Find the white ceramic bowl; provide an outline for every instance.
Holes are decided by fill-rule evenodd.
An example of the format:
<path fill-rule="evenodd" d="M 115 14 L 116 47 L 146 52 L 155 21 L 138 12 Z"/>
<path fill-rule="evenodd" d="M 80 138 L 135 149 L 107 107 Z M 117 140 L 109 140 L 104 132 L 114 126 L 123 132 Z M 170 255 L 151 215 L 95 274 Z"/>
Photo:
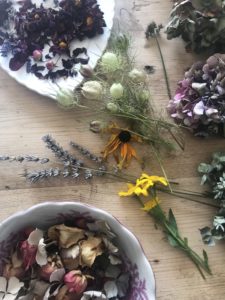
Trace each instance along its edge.
<path fill-rule="evenodd" d="M 117 235 L 119 247 L 124 251 L 127 257 L 127 265 L 132 278 L 130 295 L 127 300 L 155 300 L 155 282 L 153 273 L 150 265 L 137 238 L 114 217 L 106 212 L 88 205 L 75 202 L 60 202 L 58 203 L 49 202 L 36 205 L 24 211 L 16 213 L 1 223 L 0 224 L 0 273 L 4 260 L 8 255 L 11 248 L 16 242 L 20 231 L 22 231 L 25 227 L 32 226 L 43 229 L 51 225 L 58 224 L 75 217 L 91 217 L 94 219 L 98 219 L 105 220 L 109 225 L 114 233 Z"/>

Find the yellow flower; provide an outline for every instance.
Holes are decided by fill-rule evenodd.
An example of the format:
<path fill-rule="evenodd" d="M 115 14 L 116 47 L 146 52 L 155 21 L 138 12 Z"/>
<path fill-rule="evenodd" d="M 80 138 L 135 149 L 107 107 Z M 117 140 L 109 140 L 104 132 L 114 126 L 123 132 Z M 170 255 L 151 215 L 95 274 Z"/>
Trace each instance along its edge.
<path fill-rule="evenodd" d="M 147 212 L 148 212 L 158 205 L 160 202 L 157 196 L 156 198 L 154 198 L 145 203 L 144 207 L 142 208 L 141 209 Z"/>
<path fill-rule="evenodd" d="M 132 184 L 127 183 L 129 184 L 127 184 L 128 188 L 128 191 L 126 192 L 119 192 L 119 196 L 131 196 L 135 194 L 135 195 L 140 196 L 141 194 L 145 196 L 146 196 L 148 195 L 144 194 L 142 189 L 136 185 Z"/>
<path fill-rule="evenodd" d="M 153 188 L 156 183 L 160 183 L 166 186 L 168 185 L 168 184 L 167 180 L 163 177 L 155 176 L 149 176 L 148 174 L 144 173 L 143 173 L 140 178 L 137 178 L 135 186 L 134 184 L 128 184 L 128 191 L 126 192 L 120 192 L 119 195 L 122 196 L 130 196 L 134 195 L 134 194 L 138 196 L 142 195 L 144 196 L 148 196 L 149 192 L 148 191 L 152 186 Z"/>

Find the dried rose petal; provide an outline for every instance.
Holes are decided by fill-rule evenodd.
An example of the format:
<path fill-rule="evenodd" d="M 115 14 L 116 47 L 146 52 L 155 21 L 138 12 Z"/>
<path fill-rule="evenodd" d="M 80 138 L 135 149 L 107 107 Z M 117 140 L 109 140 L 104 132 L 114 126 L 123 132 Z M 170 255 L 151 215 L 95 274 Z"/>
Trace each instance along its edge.
<path fill-rule="evenodd" d="M 103 252 L 103 248 L 102 239 L 97 237 L 93 237 L 91 236 L 87 238 L 89 239 L 80 242 L 81 255 L 80 256 L 80 263 L 82 266 L 86 266 L 91 267 L 93 264 L 97 256 L 101 255 Z"/>
<path fill-rule="evenodd" d="M 63 225 L 58 225 L 50 227 L 48 231 L 48 235 L 50 239 L 58 241 L 60 246 L 63 248 L 68 248 L 76 244 L 77 242 L 85 237 L 85 231 L 82 229 L 75 227 L 69 227 L 62 224 Z"/>

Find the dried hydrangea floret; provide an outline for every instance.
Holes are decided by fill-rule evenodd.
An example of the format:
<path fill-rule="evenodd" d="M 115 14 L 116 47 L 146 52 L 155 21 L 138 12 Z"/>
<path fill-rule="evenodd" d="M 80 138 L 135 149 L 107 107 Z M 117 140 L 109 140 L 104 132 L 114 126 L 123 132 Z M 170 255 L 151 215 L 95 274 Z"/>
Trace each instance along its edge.
<path fill-rule="evenodd" d="M 168 111 L 171 116 L 177 123 L 185 126 L 192 130 L 197 135 L 205 136 L 212 135 L 224 134 L 224 125 L 225 115 L 224 111 L 225 99 L 225 54 L 215 54 L 206 60 L 206 62 L 199 62 L 195 63 L 186 71 L 184 79 L 178 83 L 178 88 L 174 97 L 169 103 L 168 107 Z"/>
<path fill-rule="evenodd" d="M 115 299 L 121 300 L 128 295 L 130 283 L 130 274 L 126 271 L 126 267 L 121 250 L 113 243 L 116 236 L 105 221 L 99 220 L 81 219 L 77 219 L 69 220 L 63 224 L 54 225 L 44 230 L 27 228 L 29 229 L 25 229 L 27 239 L 22 238 L 12 250 L 8 259 L 6 259 L 2 276 L 0 279 L 0 295 L 1 299 L 41 299 L 46 300 L 55 298 L 59 300 L 104 299 L 106 300 Z"/>
<path fill-rule="evenodd" d="M 219 51 L 223 53 L 225 49 L 224 45 L 225 13 L 225 6 L 223 0 L 184 0 L 176 1 L 172 10 L 170 14 L 170 20 L 166 27 L 167 38 L 170 39 L 175 38 L 181 36 L 186 43 L 186 47 L 188 50 L 192 50 L 196 52 L 200 52 L 208 49 L 211 53 Z"/>

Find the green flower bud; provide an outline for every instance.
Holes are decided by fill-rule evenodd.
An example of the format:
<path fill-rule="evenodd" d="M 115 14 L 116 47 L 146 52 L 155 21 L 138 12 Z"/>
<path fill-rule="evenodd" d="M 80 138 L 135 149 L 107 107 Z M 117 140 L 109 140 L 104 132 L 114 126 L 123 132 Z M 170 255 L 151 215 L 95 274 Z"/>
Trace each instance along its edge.
<path fill-rule="evenodd" d="M 103 91 L 102 84 L 97 81 L 89 81 L 85 82 L 81 90 L 82 95 L 86 98 L 91 100 L 94 99 L 100 99 L 102 95 Z"/>
<path fill-rule="evenodd" d="M 56 96 L 56 99 L 59 104 L 66 108 L 72 107 L 75 102 L 74 99 L 74 92 L 71 90 L 66 90 L 60 89 Z"/>
<path fill-rule="evenodd" d="M 111 113 L 115 113 L 118 112 L 118 107 L 115 103 L 111 102 L 109 102 L 106 106 L 106 107 Z"/>
<path fill-rule="evenodd" d="M 119 69 L 120 67 L 120 60 L 117 56 L 117 55 L 111 52 L 104 52 L 106 53 L 102 56 L 101 63 L 101 67 L 102 67 L 104 71 L 109 72 L 113 72 Z"/>
<path fill-rule="evenodd" d="M 139 94 L 140 99 L 142 102 L 146 102 L 149 101 L 150 95 L 149 91 L 147 90 L 142 90 L 144 91 L 140 92 L 140 96 Z"/>
<path fill-rule="evenodd" d="M 110 88 L 110 93 L 112 97 L 112 98 L 117 99 L 118 99 L 122 98 L 124 90 L 123 86 L 119 83 L 114 83 Z"/>

